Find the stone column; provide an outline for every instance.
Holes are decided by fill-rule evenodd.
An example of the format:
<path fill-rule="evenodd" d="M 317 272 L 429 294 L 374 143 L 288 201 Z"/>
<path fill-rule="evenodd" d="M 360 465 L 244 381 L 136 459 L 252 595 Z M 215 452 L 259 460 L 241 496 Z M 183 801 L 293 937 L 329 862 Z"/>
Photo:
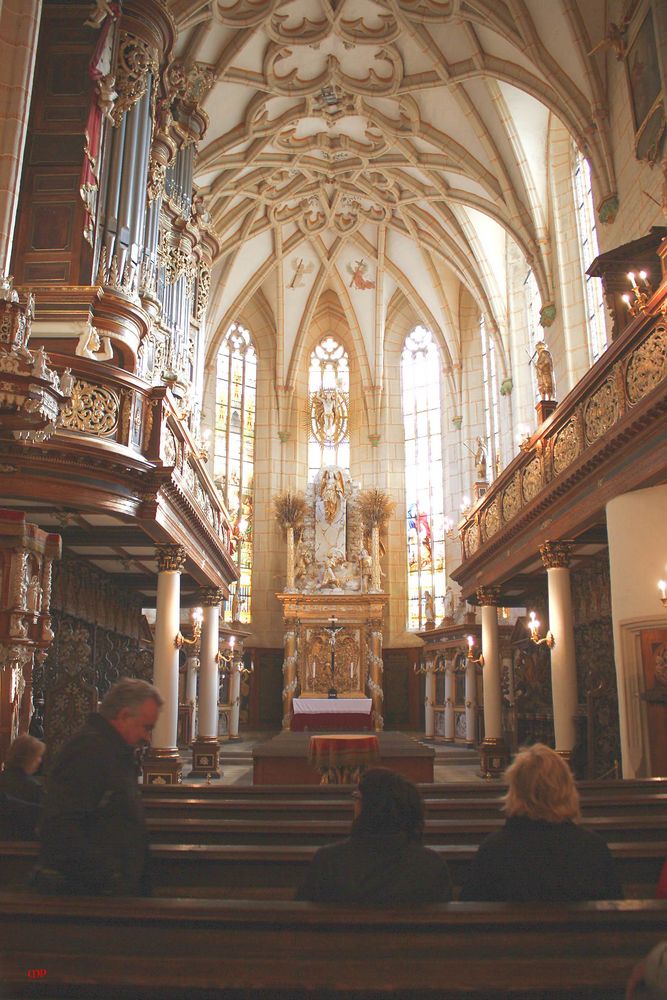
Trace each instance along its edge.
<path fill-rule="evenodd" d="M 444 724 L 444 738 L 445 742 L 454 742 L 455 729 L 454 710 L 455 679 L 454 678 L 454 663 L 451 659 L 446 661 L 445 682 L 445 701 Z"/>
<path fill-rule="evenodd" d="M 383 711 L 383 697 L 382 677 L 383 671 L 382 648 L 382 634 L 380 621 L 370 621 L 370 667 L 368 681 L 368 685 L 371 695 L 375 731 L 382 731 L 384 726 Z"/>
<path fill-rule="evenodd" d="M 379 530 L 378 524 L 373 524 L 371 530 L 371 582 L 370 593 L 377 593 L 381 592 L 381 578 L 380 555 Z"/>
<path fill-rule="evenodd" d="M 476 743 L 477 698 L 477 666 L 474 662 L 466 661 L 465 684 L 465 703 L 466 737 L 465 742 L 471 746 Z"/>
<path fill-rule="evenodd" d="M 549 627 L 556 639 L 551 654 L 551 670 L 555 747 L 558 753 L 569 760 L 576 741 L 575 715 L 578 703 L 576 661 L 569 564 L 572 547 L 569 543 L 548 541 L 540 547 L 540 553 L 547 572 L 549 611 Z"/>
<path fill-rule="evenodd" d="M 477 590 L 477 601 L 481 608 L 482 630 L 483 684 L 484 723 L 485 735 L 480 748 L 480 759 L 482 776 L 490 778 L 499 777 L 507 765 L 509 757 L 509 753 L 503 737 L 502 722 L 502 700 L 497 609 L 499 594 L 499 587 L 485 587 Z"/>
<path fill-rule="evenodd" d="M 434 671 L 435 662 L 431 660 L 426 660 L 425 688 L 425 737 L 433 740 L 435 733 L 435 714 L 434 709 L 436 694 L 436 679 Z"/>
<path fill-rule="evenodd" d="M 0 277 L 8 275 L 11 255 L 23 160 L 33 83 L 34 68 L 42 6 L 42 0 L 4 0 L 0 5 L 0 86 L 3 96 L 0 121 Z"/>
<path fill-rule="evenodd" d="M 188 657 L 185 667 L 186 678 L 185 683 L 185 703 L 192 706 L 191 725 L 191 732 L 195 734 L 197 726 L 197 702 L 198 698 L 197 687 L 197 674 L 199 669 L 200 661 L 198 655 L 192 651 Z"/>
<path fill-rule="evenodd" d="M 229 724 L 229 740 L 239 740 L 240 689 L 241 685 L 242 667 L 241 651 L 239 650 L 236 661 L 232 663 L 230 678 L 230 694 L 231 710 Z M 291 701 L 290 703 L 290 713 L 291 711 Z"/>
<path fill-rule="evenodd" d="M 179 658 L 176 639 L 180 629 L 180 575 L 185 565 L 186 553 L 182 546 L 175 544 L 165 544 L 157 547 L 158 574 L 154 647 L 154 661 L 153 682 L 165 701 L 153 732 L 152 743 L 143 761 L 143 781 L 147 784 L 176 784 L 182 781 L 182 765 L 177 745 Z"/>
<path fill-rule="evenodd" d="M 295 561 L 294 538 L 294 528 L 289 524 L 286 529 L 287 537 L 287 554 L 286 577 L 286 592 L 295 592 Z"/>
<path fill-rule="evenodd" d="M 218 662 L 220 605 L 224 597 L 223 591 L 218 588 L 206 588 L 200 595 L 203 612 L 202 628 L 200 643 L 200 665 L 197 738 L 192 745 L 193 764 L 191 776 L 218 779 L 222 776 L 219 767 L 218 716 Z"/>
<path fill-rule="evenodd" d="M 290 729 L 292 714 L 292 699 L 297 686 L 296 665 L 297 658 L 296 653 L 296 623 L 285 621 L 286 630 L 284 641 L 284 647 L 285 653 L 283 665 L 283 675 L 284 685 L 282 693 L 283 705 L 283 712 L 282 727 L 285 731 Z M 231 683 L 230 677 L 230 700 L 232 700 Z"/>

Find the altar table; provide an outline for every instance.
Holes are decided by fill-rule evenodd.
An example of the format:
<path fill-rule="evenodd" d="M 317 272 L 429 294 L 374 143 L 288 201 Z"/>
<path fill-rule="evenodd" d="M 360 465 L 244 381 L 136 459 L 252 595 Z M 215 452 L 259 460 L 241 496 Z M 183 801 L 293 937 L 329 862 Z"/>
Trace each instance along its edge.
<path fill-rule="evenodd" d="M 310 763 L 320 771 L 322 784 L 356 784 L 365 770 L 369 767 L 379 763 L 380 753 L 378 736 L 372 735 L 358 735 L 329 734 L 311 736 L 308 757 Z"/>
<path fill-rule="evenodd" d="M 368 698 L 340 698 L 336 699 L 318 698 L 301 698 L 293 699 L 293 716 L 291 722 L 291 731 L 307 731 L 326 730 L 341 731 L 372 730 L 372 700 Z"/>

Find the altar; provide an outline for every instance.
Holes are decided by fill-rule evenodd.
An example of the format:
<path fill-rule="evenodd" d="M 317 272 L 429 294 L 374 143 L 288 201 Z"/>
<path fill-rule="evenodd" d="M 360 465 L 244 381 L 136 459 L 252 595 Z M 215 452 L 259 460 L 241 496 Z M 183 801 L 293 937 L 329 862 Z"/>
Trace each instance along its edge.
<path fill-rule="evenodd" d="M 329 731 L 350 732 L 383 729 L 382 648 L 382 619 L 388 595 L 382 590 L 379 541 L 380 527 L 392 505 L 387 496 L 377 489 L 362 493 L 358 483 L 352 483 L 347 471 L 336 466 L 324 466 L 309 485 L 299 503 L 289 491 L 274 498 L 276 516 L 287 532 L 287 566 L 285 591 L 275 594 L 283 609 L 284 632 L 283 691 L 283 730 L 296 732 Z"/>
<path fill-rule="evenodd" d="M 297 732 L 348 732 L 369 731 L 373 729 L 372 706 L 372 698 L 347 697 L 333 699 L 312 697 L 296 697 L 292 701 L 293 713 L 290 730 Z"/>

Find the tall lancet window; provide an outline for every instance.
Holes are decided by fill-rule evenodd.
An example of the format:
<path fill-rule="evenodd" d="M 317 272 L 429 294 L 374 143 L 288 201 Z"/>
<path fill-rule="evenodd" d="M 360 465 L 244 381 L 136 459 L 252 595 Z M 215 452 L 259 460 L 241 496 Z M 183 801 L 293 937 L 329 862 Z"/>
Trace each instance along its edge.
<path fill-rule="evenodd" d="M 217 367 L 214 477 L 231 516 L 236 561 L 241 575 L 236 588 L 239 621 L 246 622 L 251 621 L 251 592 L 254 495 L 254 445 L 256 406 L 257 362 L 255 349 L 249 332 L 238 323 L 234 323 L 228 330 L 218 354 Z"/>
<path fill-rule="evenodd" d="M 573 143 L 573 179 L 575 204 L 584 290 L 589 350 L 591 361 L 595 362 L 607 348 L 607 337 L 605 321 L 605 312 L 601 279 L 589 276 L 585 272 L 599 253 L 591 179 L 590 168 L 587 160 Z"/>
<path fill-rule="evenodd" d="M 491 482 L 499 472 L 500 462 L 500 430 L 499 397 L 494 338 L 488 335 L 483 314 L 480 318 L 480 334 L 482 354 L 482 368 L 484 395 L 485 438 L 488 456 L 487 467 L 487 477 Z"/>
<path fill-rule="evenodd" d="M 325 336 L 317 344 L 311 355 L 309 374 L 309 411 L 310 429 L 308 451 L 309 483 L 323 466 L 336 465 L 349 472 L 350 452 L 348 421 L 349 393 L 349 366 L 348 355 L 343 346 L 331 336 Z"/>
<path fill-rule="evenodd" d="M 429 619 L 441 620 L 444 614 L 445 572 L 445 536 L 440 387 L 440 355 L 430 331 L 418 326 L 406 339 L 401 363 L 405 453 L 405 468 L 407 523 L 407 559 L 408 629 L 422 629 Z"/>

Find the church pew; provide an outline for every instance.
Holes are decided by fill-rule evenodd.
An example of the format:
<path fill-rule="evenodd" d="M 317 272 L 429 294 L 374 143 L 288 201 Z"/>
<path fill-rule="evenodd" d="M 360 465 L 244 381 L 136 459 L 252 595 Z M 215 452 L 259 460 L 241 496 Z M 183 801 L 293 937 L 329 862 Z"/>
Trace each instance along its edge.
<path fill-rule="evenodd" d="M 200 795 L 194 790 L 191 795 L 178 797 L 168 795 L 148 797 L 144 802 L 147 816 L 164 818 L 181 815 L 190 818 L 212 819 L 217 818 L 267 820 L 285 818 L 306 820 L 315 818 L 350 819 L 353 812 L 352 799 L 335 799 L 316 796 L 294 800 L 290 798 L 245 799 Z M 622 795 L 613 792 L 604 797 L 582 799 L 582 816 L 625 815 L 661 815 L 667 828 L 667 793 Z M 464 799 L 423 798 L 425 815 L 428 819 L 445 818 L 493 818 L 502 813 L 502 798 L 481 797 Z"/>
<path fill-rule="evenodd" d="M 299 883 L 317 847 L 313 845 L 206 845 L 198 843 L 153 844 L 151 848 L 153 884 L 155 893 L 161 895 L 223 895 L 231 889 L 294 889 Z M 652 898 L 664 860 L 667 856 L 667 842 L 636 842 L 609 843 L 618 874 L 627 896 L 634 898 Z M 27 887 L 29 874 L 36 860 L 39 845 L 32 842 L 0 842 L 0 889 L 19 889 Z M 455 888 L 461 887 L 477 847 L 469 844 L 433 844 L 433 848 L 447 861 Z"/>
<path fill-rule="evenodd" d="M 635 963 L 666 935 L 667 903 L 651 901 L 539 906 L 459 903 L 392 911 L 330 908 L 289 901 L 166 899 L 146 900 L 53 898 L 3 893 L 0 897 L 0 961 L 5 992 L 15 1000 L 31 997 L 40 1000 L 175 1000 L 267 1000 L 380 1000 L 454 1000 L 463 996 L 473 1000 L 508 1000 L 519 997 L 546 1000 L 622 1000 L 625 982 Z"/>
<path fill-rule="evenodd" d="M 310 844 L 321 845 L 343 839 L 350 832 L 350 819 L 218 819 L 205 819 L 176 816 L 166 818 L 149 816 L 147 822 L 152 842 L 164 843 L 196 842 L 210 844 Z M 461 843 L 479 845 L 486 836 L 502 828 L 505 818 L 499 813 L 491 818 L 426 819 L 424 831 L 424 843 Z M 597 832 L 607 840 L 660 840 L 664 838 L 666 825 L 664 816 L 623 816 L 591 816 L 585 818 L 583 825 Z"/>
<path fill-rule="evenodd" d="M 331 799 L 350 799 L 354 788 L 348 785 L 326 785 L 316 786 L 294 785 L 229 785 L 213 782 L 209 784 L 141 785 L 141 791 L 145 798 L 172 796 L 178 798 L 196 795 L 243 800 L 279 798 L 296 800 L 317 797 Z M 578 781 L 577 786 L 582 800 L 604 797 L 613 792 L 622 796 L 631 796 L 641 793 L 650 795 L 659 793 L 667 794 L 667 778 L 643 778 L 600 781 Z M 485 797 L 498 798 L 506 791 L 506 785 L 501 781 L 472 782 L 422 783 L 418 786 L 424 798 L 464 799 Z"/>

